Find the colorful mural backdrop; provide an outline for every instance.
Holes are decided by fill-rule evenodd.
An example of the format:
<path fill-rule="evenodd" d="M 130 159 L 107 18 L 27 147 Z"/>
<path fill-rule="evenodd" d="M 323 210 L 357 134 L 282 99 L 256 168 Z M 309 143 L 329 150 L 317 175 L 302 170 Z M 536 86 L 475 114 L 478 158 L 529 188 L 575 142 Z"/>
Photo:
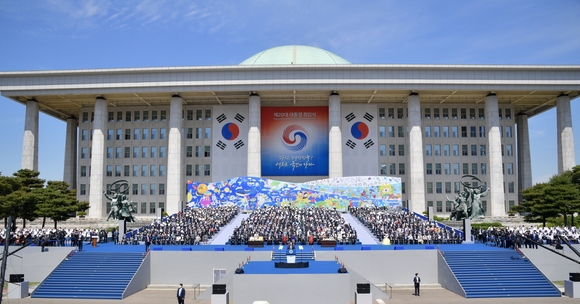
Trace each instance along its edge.
<path fill-rule="evenodd" d="M 216 183 L 195 183 L 188 180 L 188 206 L 201 208 L 228 205 L 237 205 L 243 210 L 253 210 L 265 206 L 280 206 L 307 207 L 314 206 L 330 208 L 335 208 L 340 211 L 347 211 L 349 206 L 363 206 L 367 205 L 386 206 L 402 206 L 402 196 L 401 179 L 397 177 L 368 176 L 364 177 L 360 176 L 319 180 L 305 183 L 293 183 L 254 177 L 239 177 Z"/>
<path fill-rule="evenodd" d="M 261 157 L 261 168 L 263 176 L 328 176 L 328 107 L 261 107 Z"/>

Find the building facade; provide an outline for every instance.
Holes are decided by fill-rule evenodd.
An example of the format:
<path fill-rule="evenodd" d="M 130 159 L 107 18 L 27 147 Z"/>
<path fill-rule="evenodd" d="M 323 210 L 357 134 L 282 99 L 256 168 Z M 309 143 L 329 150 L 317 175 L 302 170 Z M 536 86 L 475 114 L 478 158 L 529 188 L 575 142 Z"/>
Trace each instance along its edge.
<path fill-rule="evenodd" d="M 129 195 L 139 216 L 154 217 L 159 208 L 173 214 L 186 204 L 186 181 L 215 182 L 238 176 L 254 176 L 296 182 L 301 182 L 331 177 L 384 175 L 401 177 L 403 186 L 403 204 L 420 213 L 432 205 L 438 215 L 449 214 L 452 206 L 445 198 L 453 199 L 461 187 L 461 175 L 476 176 L 491 193 L 482 200 L 487 216 L 503 216 L 518 200 L 519 191 L 531 186 L 531 163 L 527 119 L 555 106 L 558 110 L 558 155 L 559 173 L 572 168 L 575 164 L 570 102 L 580 94 L 580 66 L 382 65 L 355 65 L 325 50 L 301 46 L 285 46 L 264 51 L 235 66 L 16 72 L 0 73 L 0 88 L 2 95 L 27 105 L 22 167 L 36 170 L 38 166 L 38 116 L 39 110 L 67 122 L 64 180 L 77 189 L 78 199 L 90 202 L 89 218 L 105 218 L 109 207 L 102 193 L 116 180 L 127 180 L 130 186 Z M 318 118 L 318 124 L 304 129 L 310 144 L 316 144 L 316 151 L 308 154 L 309 170 L 282 168 L 287 164 L 276 149 L 284 145 L 273 132 L 281 120 L 299 119 L 295 126 L 312 122 L 312 115 Z"/>

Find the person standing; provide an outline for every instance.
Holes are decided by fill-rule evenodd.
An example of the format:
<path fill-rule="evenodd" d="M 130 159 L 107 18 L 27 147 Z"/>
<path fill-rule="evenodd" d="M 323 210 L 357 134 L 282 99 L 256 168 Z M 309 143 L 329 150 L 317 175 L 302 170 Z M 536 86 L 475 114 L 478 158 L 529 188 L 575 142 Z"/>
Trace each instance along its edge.
<path fill-rule="evenodd" d="M 415 291 L 415 296 L 420 296 L 420 284 L 421 280 L 418 274 L 419 273 L 416 273 L 414 278 L 413 279 Z"/>
<path fill-rule="evenodd" d="M 83 245 L 83 237 L 81 232 L 79 232 L 78 237 L 77 243 L 78 247 L 78 251 L 82 251 Z"/>
<path fill-rule="evenodd" d="M 179 286 L 180 286 L 177 291 L 177 294 L 178 304 L 184 304 L 185 295 L 186 293 L 182 283 L 180 283 Z"/>
<path fill-rule="evenodd" d="M 150 247 L 151 242 L 151 238 L 149 234 L 146 234 L 145 240 L 146 252 L 148 252 Z"/>

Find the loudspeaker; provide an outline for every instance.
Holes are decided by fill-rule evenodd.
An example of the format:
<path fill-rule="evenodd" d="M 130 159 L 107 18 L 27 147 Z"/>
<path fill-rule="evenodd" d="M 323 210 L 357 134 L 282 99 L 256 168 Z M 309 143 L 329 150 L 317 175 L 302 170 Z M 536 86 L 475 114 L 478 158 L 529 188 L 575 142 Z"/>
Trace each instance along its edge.
<path fill-rule="evenodd" d="M 236 274 L 243 274 L 245 273 L 243 269 L 241 268 L 237 268 L 235 271 Z"/>
<path fill-rule="evenodd" d="M 213 284 L 212 287 L 212 294 L 225 294 L 226 292 L 226 284 Z"/>
<path fill-rule="evenodd" d="M 357 283 L 357 293 L 360 294 L 370 294 L 370 283 Z"/>
<path fill-rule="evenodd" d="M 348 273 L 347 269 L 343 267 L 341 267 L 340 269 L 339 267 L 338 273 Z"/>
<path fill-rule="evenodd" d="M 580 282 L 580 273 L 569 273 L 569 277 L 570 281 L 579 282 Z"/>
<path fill-rule="evenodd" d="M 12 283 L 17 283 L 24 282 L 24 274 L 10 274 L 9 278 L 9 282 Z"/>

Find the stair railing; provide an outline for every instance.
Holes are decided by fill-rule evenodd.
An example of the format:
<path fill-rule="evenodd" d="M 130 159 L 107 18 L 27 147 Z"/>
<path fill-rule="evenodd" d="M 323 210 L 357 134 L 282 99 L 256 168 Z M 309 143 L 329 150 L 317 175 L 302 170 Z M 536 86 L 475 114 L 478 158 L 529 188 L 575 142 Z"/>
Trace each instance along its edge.
<path fill-rule="evenodd" d="M 194 300 L 198 299 L 197 298 L 201 293 L 201 288 L 200 284 L 196 284 L 198 285 L 194 285 L 193 290 L 194 288 Z"/>
<path fill-rule="evenodd" d="M 389 299 L 392 299 L 393 295 L 392 288 L 392 286 L 387 283 L 384 283 L 384 291 L 389 297 Z M 389 293 L 390 290 L 390 295 Z"/>

